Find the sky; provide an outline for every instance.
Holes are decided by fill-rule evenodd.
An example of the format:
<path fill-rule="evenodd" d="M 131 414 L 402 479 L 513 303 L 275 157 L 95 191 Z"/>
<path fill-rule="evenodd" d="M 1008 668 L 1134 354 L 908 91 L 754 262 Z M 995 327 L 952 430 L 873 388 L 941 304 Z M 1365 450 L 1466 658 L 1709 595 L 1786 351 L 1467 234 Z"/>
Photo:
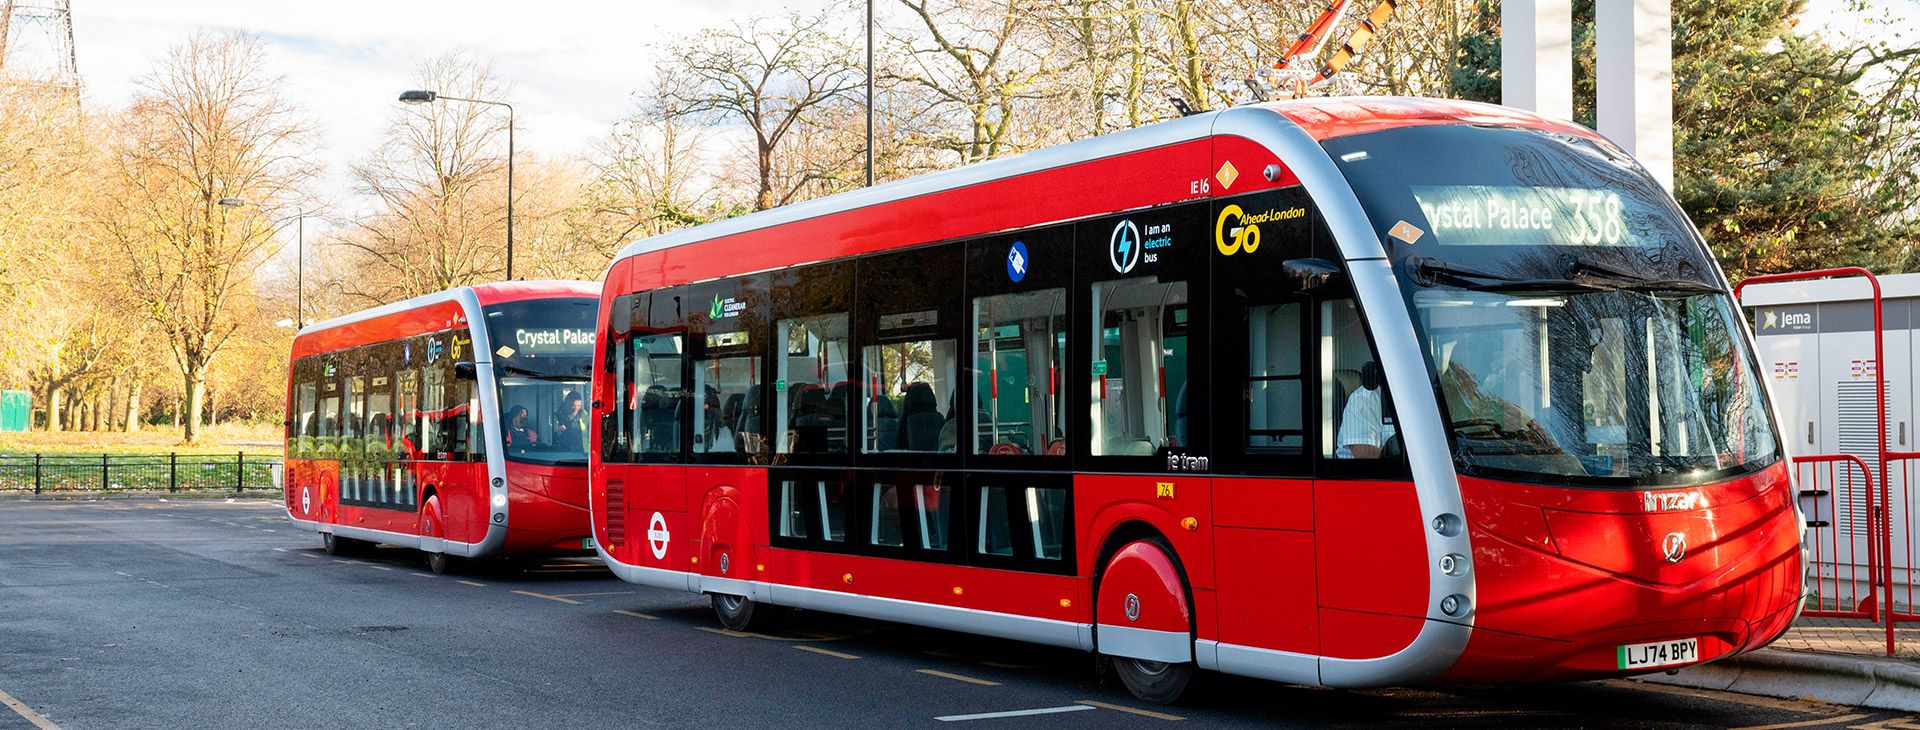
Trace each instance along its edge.
<path fill-rule="evenodd" d="M 77 61 L 87 97 L 93 105 L 118 107 L 137 94 L 136 81 L 174 44 L 199 29 L 258 33 L 285 79 L 287 92 L 312 114 L 322 135 L 320 148 L 328 171 L 317 194 L 348 217 L 358 211 L 347 166 L 373 149 L 416 60 L 452 50 L 493 60 L 518 116 L 518 148 L 551 156 L 584 153 L 633 108 L 632 93 L 645 88 L 653 72 L 652 46 L 674 36 L 756 15 L 820 7 L 831 0 L 550 0 L 526 2 L 491 0 L 329 0 L 322 2 L 203 0 L 71 0 Z M 1852 10 L 1856 0 L 1810 0 L 1808 24 L 1840 34 L 1911 43 L 1920 38 L 1920 0 L 1871 0 L 1876 10 L 1863 15 Z M 1890 15 L 1907 19 L 1897 29 L 1861 19 Z"/>
<path fill-rule="evenodd" d="M 681 34 L 789 7 L 816 7 L 825 0 L 774 3 L 763 0 L 555 0 L 504 3 L 496 0 L 328 0 L 321 2 L 202 0 L 72 0 L 76 60 L 89 104 L 117 108 L 138 94 L 137 81 L 173 46 L 199 29 L 254 32 L 266 43 L 274 67 L 284 76 L 287 94 L 311 114 L 321 133 L 320 150 L 328 171 L 317 196 L 350 216 L 359 211 L 347 167 L 373 150 L 418 60 L 446 52 L 464 51 L 493 62 L 517 117 L 518 150 L 550 156 L 584 153 L 635 107 L 631 94 L 646 87 L 653 72 L 650 46 Z"/>

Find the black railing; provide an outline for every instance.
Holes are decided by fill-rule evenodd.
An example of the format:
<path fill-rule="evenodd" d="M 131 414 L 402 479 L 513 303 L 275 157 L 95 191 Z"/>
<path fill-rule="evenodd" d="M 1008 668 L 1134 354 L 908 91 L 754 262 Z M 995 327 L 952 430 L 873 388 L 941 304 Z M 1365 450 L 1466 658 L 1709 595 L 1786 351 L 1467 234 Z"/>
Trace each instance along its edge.
<path fill-rule="evenodd" d="M 232 454 L 154 454 L 132 455 L 100 454 L 0 454 L 0 492 L 160 492 L 221 491 L 237 494 L 253 491 L 275 491 L 271 468 L 279 459 L 239 452 Z"/>

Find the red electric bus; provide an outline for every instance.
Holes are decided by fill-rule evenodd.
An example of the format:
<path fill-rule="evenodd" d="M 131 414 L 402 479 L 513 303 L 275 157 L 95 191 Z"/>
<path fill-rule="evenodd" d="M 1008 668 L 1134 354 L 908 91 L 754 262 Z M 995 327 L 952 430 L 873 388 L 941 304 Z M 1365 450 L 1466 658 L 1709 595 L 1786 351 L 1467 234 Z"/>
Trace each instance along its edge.
<path fill-rule="evenodd" d="M 1180 697 L 1197 668 L 1341 688 L 1437 681 L 1537 681 L 1632 675 L 1746 652 L 1779 637 L 1799 610 L 1803 581 L 1799 520 L 1770 407 L 1723 273 L 1671 197 L 1622 151 L 1587 129 L 1502 107 L 1435 100 L 1366 98 L 1308 100 L 1229 109 L 732 219 L 633 243 L 611 265 L 600 300 L 591 503 L 599 552 L 624 580 L 709 594 L 724 626 L 750 628 L 787 606 L 829 611 L 1078 648 L 1108 656 L 1136 696 L 1165 702 Z"/>
<path fill-rule="evenodd" d="M 422 550 L 431 569 L 443 573 L 455 558 L 591 554 L 586 488 L 589 419 L 586 412 L 599 285 L 583 281 L 521 281 L 460 287 L 316 323 L 301 330 L 293 343 L 287 405 L 285 497 L 289 516 L 298 526 L 319 531 L 330 555 L 384 543 Z"/>

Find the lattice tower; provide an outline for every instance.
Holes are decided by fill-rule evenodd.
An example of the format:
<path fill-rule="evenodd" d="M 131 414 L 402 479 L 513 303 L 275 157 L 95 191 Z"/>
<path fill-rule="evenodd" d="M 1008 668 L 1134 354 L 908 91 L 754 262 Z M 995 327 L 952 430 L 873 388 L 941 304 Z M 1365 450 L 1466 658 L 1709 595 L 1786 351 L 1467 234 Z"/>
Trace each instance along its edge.
<path fill-rule="evenodd" d="M 0 0 L 0 81 L 77 92 L 81 83 L 76 63 L 71 15 L 71 0 Z"/>

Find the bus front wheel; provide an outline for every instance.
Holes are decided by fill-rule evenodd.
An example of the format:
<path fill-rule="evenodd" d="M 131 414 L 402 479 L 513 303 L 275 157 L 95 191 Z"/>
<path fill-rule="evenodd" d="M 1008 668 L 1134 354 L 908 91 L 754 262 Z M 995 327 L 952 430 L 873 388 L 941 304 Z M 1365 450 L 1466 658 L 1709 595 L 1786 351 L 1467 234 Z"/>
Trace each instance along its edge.
<path fill-rule="evenodd" d="M 742 596 L 714 593 L 710 596 L 712 605 L 720 624 L 726 629 L 741 632 L 759 632 L 773 627 L 785 614 L 784 607 L 763 603 Z"/>

